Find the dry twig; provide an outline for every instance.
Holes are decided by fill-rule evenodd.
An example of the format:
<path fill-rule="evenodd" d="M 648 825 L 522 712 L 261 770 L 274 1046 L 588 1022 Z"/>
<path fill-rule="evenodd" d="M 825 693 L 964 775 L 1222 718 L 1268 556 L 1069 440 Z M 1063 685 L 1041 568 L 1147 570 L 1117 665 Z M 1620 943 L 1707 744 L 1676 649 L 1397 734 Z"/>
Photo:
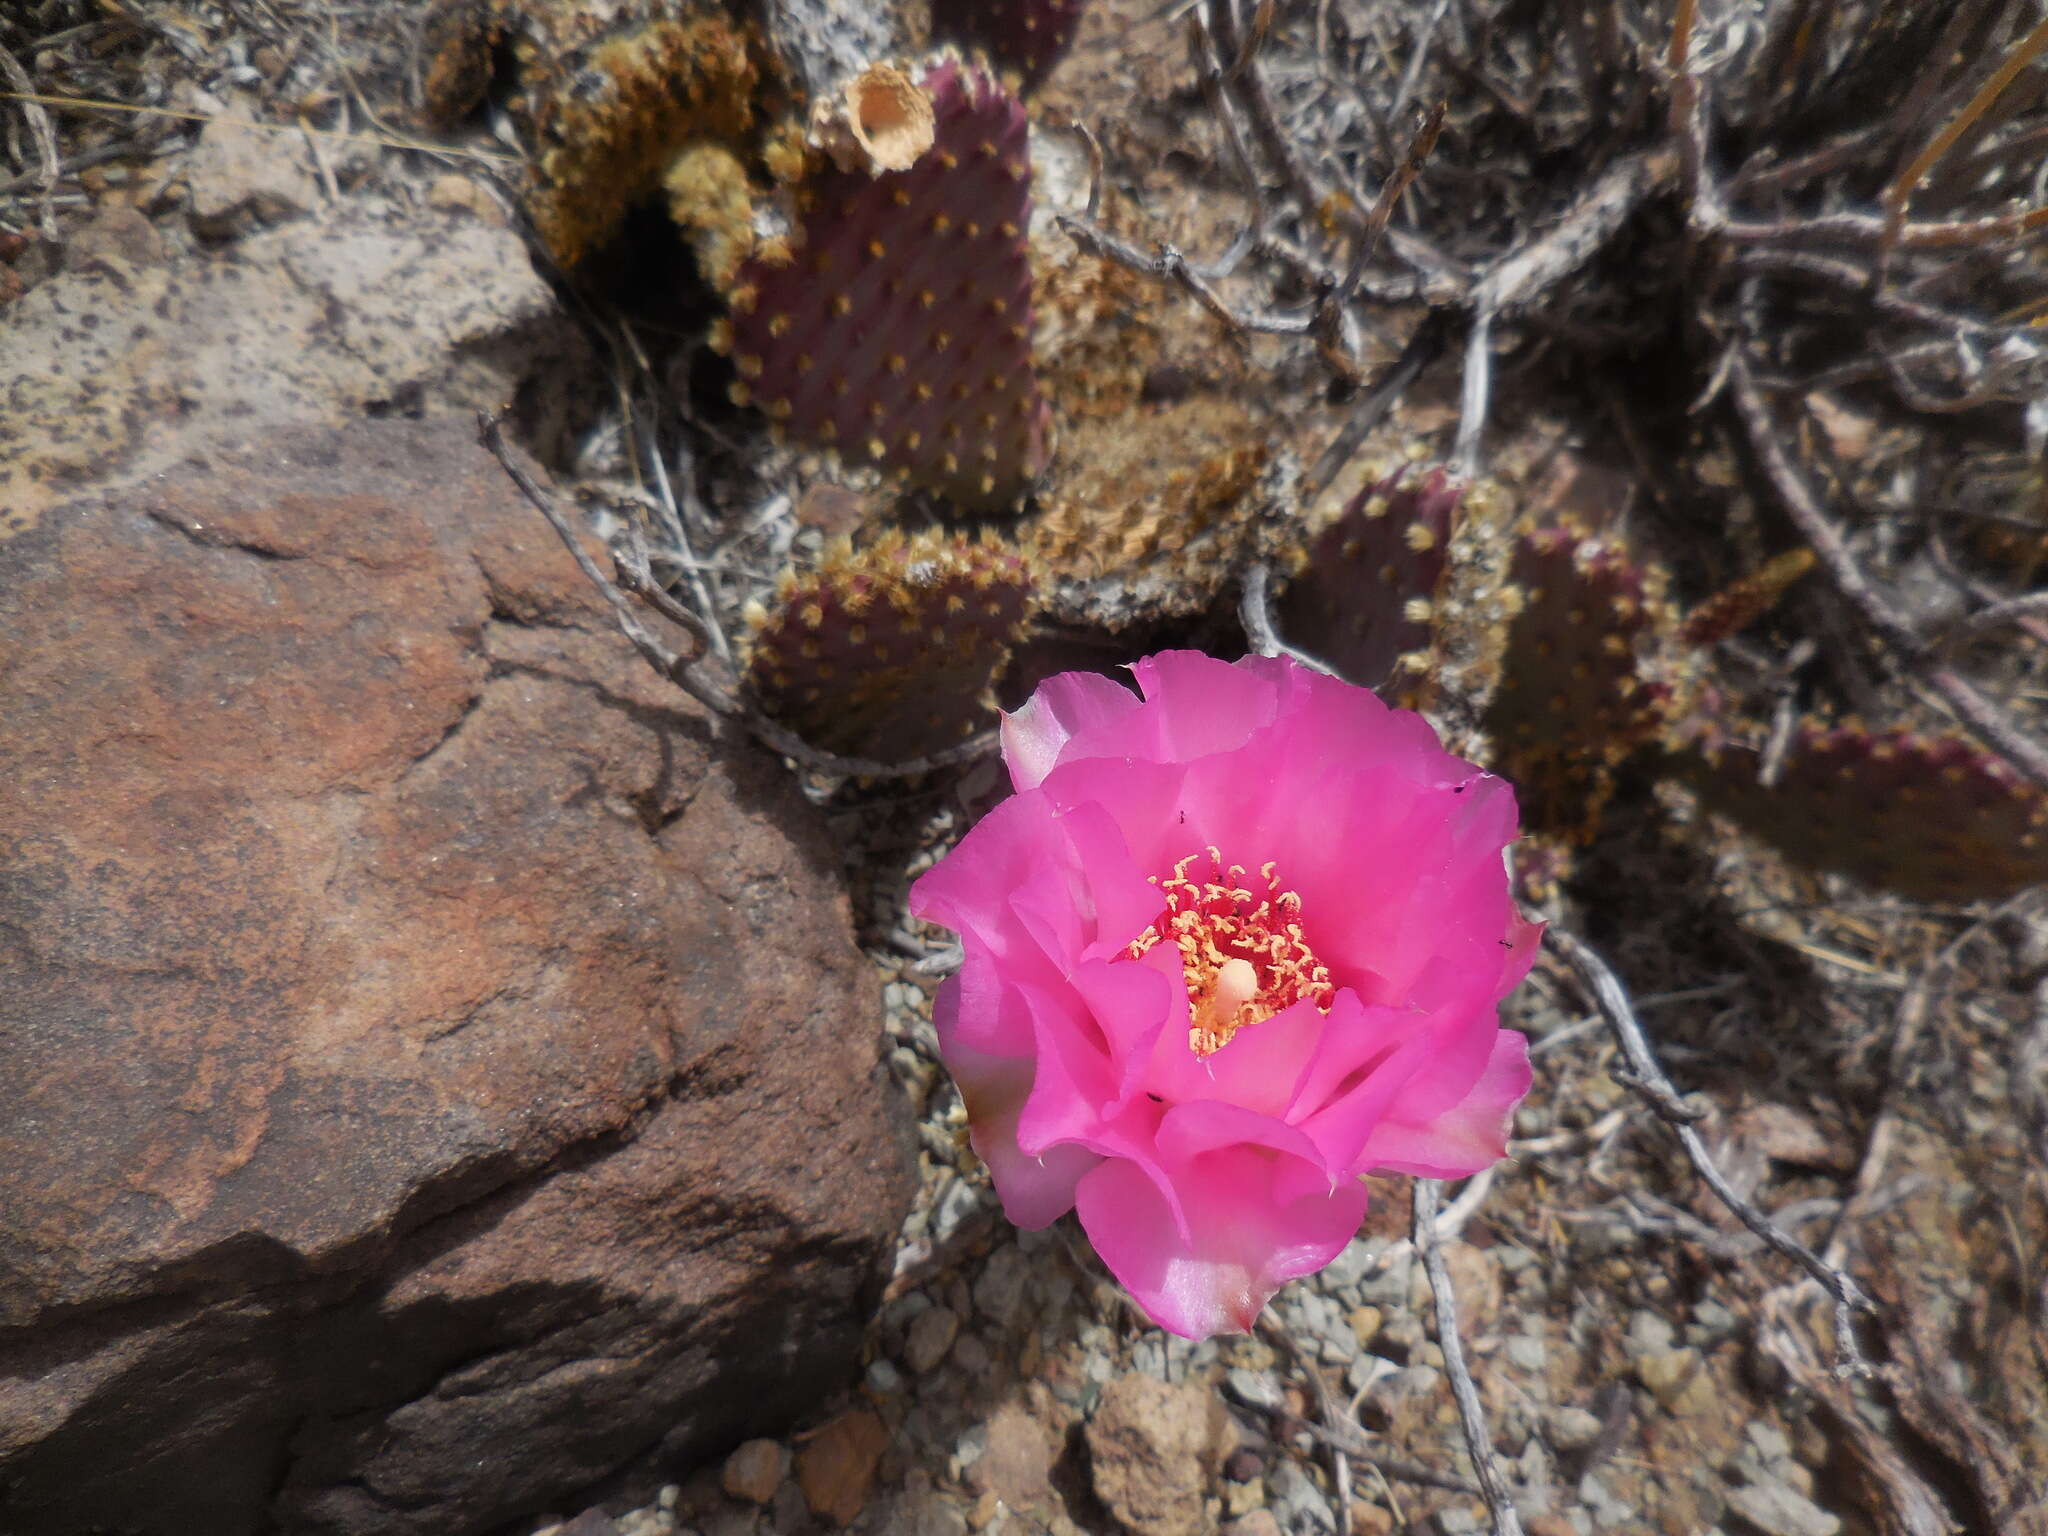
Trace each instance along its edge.
<path fill-rule="evenodd" d="M 819 750 L 747 704 L 703 662 L 712 642 L 706 621 L 675 601 L 653 576 L 644 551 L 630 538 L 613 548 L 614 576 L 604 576 L 551 496 L 510 456 L 499 417 L 479 412 L 479 439 L 526 498 L 547 520 L 587 578 L 604 597 L 618 625 L 649 665 L 715 714 L 736 721 L 767 746 L 808 769 L 841 777 L 895 778 L 913 776 L 987 756 L 998 744 L 995 732 L 986 732 L 946 751 L 896 764 L 846 757 Z M 641 620 L 626 594 L 637 597 L 692 636 L 693 648 L 687 655 L 673 653 Z"/>
<path fill-rule="evenodd" d="M 1937 657 L 1932 646 L 1881 595 L 1857 565 L 1841 535 L 1824 514 L 1815 495 L 1778 436 L 1767 405 L 1757 387 L 1747 357 L 1738 353 L 1732 363 L 1729 382 L 1734 402 L 1759 463 L 1792 520 L 1845 597 L 1854 605 L 1868 625 L 1965 725 L 2034 781 L 2048 787 L 2048 751 L 2018 730 L 1997 707 L 1951 667 Z"/>
<path fill-rule="evenodd" d="M 0 72 L 14 92 L 21 112 L 36 146 L 40 167 L 36 177 L 40 183 L 40 228 L 44 239 L 55 242 L 59 234 L 54 215 L 53 198 L 62 173 L 56 139 L 49 114 L 35 96 L 33 82 L 23 67 L 6 48 L 0 46 Z"/>
<path fill-rule="evenodd" d="M 1662 1069 L 1635 1014 L 1624 985 L 1600 955 L 1576 936 L 1553 924 L 1546 936 L 1547 946 L 1564 959 L 1614 1031 L 1632 1070 L 1625 1080 L 1675 1132 L 1698 1175 L 1736 1218 L 1770 1248 L 1799 1265 L 1835 1299 L 1838 1370 L 1844 1374 L 1868 1374 L 1869 1368 L 1855 1335 L 1854 1312 L 1872 1310 L 1871 1300 L 1851 1277 L 1785 1232 L 1771 1217 L 1738 1192 L 1716 1165 L 1695 1125 L 1700 1114 L 1686 1107 Z"/>
<path fill-rule="evenodd" d="M 1439 1181 L 1419 1178 L 1414 1181 L 1411 1238 L 1429 1276 L 1444 1367 L 1451 1384 L 1463 1433 L 1483 1495 L 1491 1513 L 1495 1536 L 1522 1536 L 1522 1525 L 1507 1488 L 1478 1394 L 1464 1357 L 1455 1292 L 1439 1244 L 1437 1225 L 1441 1186 Z"/>

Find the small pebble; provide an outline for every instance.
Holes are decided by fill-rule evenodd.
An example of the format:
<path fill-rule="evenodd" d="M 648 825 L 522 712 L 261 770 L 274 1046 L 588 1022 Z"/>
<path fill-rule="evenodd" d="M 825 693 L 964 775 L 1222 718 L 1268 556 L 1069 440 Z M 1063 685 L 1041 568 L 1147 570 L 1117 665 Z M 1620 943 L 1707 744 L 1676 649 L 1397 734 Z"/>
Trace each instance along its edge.
<path fill-rule="evenodd" d="M 971 1376 L 978 1376 L 987 1371 L 992 1362 L 992 1355 L 987 1345 L 978 1337 L 970 1333 L 963 1333 L 956 1339 L 951 1352 L 952 1363 Z"/>
<path fill-rule="evenodd" d="M 991 1256 L 974 1286 L 974 1298 L 977 1310 L 1006 1330 L 1021 1321 L 1026 1299 L 1026 1289 L 1031 1270 L 1030 1260 L 1017 1246 L 1010 1244 L 998 1248 Z"/>
<path fill-rule="evenodd" d="M 728 1456 L 721 1473 L 721 1486 L 729 1496 L 756 1504 L 765 1504 L 772 1499 L 788 1468 L 788 1454 L 784 1447 L 773 1439 L 756 1439 L 745 1442 Z"/>
<path fill-rule="evenodd" d="M 1565 1405 L 1551 1409 L 1544 1419 L 1546 1433 L 1553 1447 L 1565 1451 L 1576 1451 L 1592 1445 L 1602 1433 L 1603 1421 L 1596 1415 L 1576 1405 Z"/>
<path fill-rule="evenodd" d="M 904 1361 L 915 1374 L 922 1375 L 934 1369 L 945 1357 L 959 1333 L 960 1323 L 958 1316 L 949 1307 L 932 1306 L 917 1315 L 910 1323 L 904 1348 Z"/>

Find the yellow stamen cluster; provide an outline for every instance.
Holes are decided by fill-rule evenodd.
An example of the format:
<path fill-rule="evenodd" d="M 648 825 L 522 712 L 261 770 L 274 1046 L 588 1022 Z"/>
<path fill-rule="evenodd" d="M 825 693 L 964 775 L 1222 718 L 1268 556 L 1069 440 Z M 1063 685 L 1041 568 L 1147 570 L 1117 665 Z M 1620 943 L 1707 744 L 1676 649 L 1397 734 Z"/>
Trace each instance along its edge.
<path fill-rule="evenodd" d="M 1198 1058 L 1222 1048 L 1238 1030 L 1266 1019 L 1307 998 L 1326 1013 L 1334 1002 L 1335 986 L 1327 968 L 1317 958 L 1300 927 L 1300 896 L 1279 887 L 1275 863 L 1265 863 L 1257 873 L 1264 891 L 1253 891 L 1243 865 L 1224 865 L 1219 850 L 1212 845 L 1179 861 L 1168 878 L 1147 877 L 1160 888 L 1167 905 L 1161 917 L 1128 947 L 1131 958 L 1140 958 L 1160 942 L 1172 942 L 1179 951 L 1192 1008 L 1189 1044 Z"/>

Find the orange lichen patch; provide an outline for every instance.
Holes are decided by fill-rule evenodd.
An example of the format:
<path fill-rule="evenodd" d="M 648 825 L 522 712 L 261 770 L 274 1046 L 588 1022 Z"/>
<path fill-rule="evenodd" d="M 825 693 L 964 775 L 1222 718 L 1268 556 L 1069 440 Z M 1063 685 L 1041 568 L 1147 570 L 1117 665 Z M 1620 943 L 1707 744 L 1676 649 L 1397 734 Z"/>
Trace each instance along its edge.
<path fill-rule="evenodd" d="M 1306 999 L 1326 1014 L 1334 1002 L 1335 986 L 1327 968 L 1319 961 L 1300 927 L 1300 897 L 1280 887 L 1275 864 L 1269 861 L 1258 870 L 1260 890 L 1254 891 L 1244 865 L 1224 864 L 1218 847 L 1210 846 L 1177 862 L 1168 878 L 1148 877 L 1160 888 L 1167 907 L 1159 920 L 1128 947 L 1131 958 L 1139 958 L 1161 942 L 1172 942 L 1179 950 L 1192 1010 L 1189 1046 L 1199 1058 L 1221 1049 L 1241 1029 L 1271 1017 Z M 1206 876 L 1195 872 L 1205 862 Z"/>

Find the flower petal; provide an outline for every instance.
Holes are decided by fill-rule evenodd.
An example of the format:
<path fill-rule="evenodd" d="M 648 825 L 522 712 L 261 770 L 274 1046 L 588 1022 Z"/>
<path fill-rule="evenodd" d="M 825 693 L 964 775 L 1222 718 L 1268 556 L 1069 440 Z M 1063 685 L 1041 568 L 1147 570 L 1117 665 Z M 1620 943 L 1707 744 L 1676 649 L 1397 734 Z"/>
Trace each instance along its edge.
<path fill-rule="evenodd" d="M 1077 967 L 1072 981 L 1092 1013 L 1094 1025 L 1104 1035 L 1117 1077 L 1117 1093 L 1107 1112 L 1117 1113 L 1148 1085 L 1149 1071 L 1161 1038 L 1186 1038 L 1188 1006 L 1177 962 L 1170 974 L 1158 965 L 1140 962 L 1093 960 Z"/>
<path fill-rule="evenodd" d="M 946 1052 L 947 1064 L 968 1109 L 971 1146 L 988 1169 L 1009 1220 L 1020 1228 L 1035 1229 L 1051 1224 L 1073 1206 L 1077 1181 L 1101 1161 L 1100 1155 L 1078 1145 L 1056 1146 L 1035 1157 L 1022 1153 L 1017 1135 L 1018 1122 L 1031 1090 L 1035 1070 L 1031 1059 L 990 1056 L 957 1044 Z"/>
<path fill-rule="evenodd" d="M 1166 873 L 1175 861 L 1200 845 L 1198 828 L 1181 819 L 1182 788 L 1187 766 L 1128 758 L 1077 758 L 1064 762 L 1046 777 L 1039 792 L 1063 815 L 1086 805 L 1099 806 L 1120 833 L 1133 866 L 1142 875 Z"/>
<path fill-rule="evenodd" d="M 960 969 L 942 982 L 934 999 L 933 1018 L 942 1057 L 950 1063 L 954 1050 L 969 1050 L 992 1056 L 1028 1058 L 1035 1048 L 1036 1031 L 1022 993 L 990 956 L 978 948 L 965 954 Z"/>
<path fill-rule="evenodd" d="M 1134 663 L 1131 669 L 1145 697 L 1145 706 L 1135 713 L 1130 723 L 1147 728 L 1146 742 L 1156 761 L 1191 762 L 1210 755 L 1235 751 L 1256 731 L 1272 723 L 1283 691 L 1274 673 L 1223 662 L 1195 650 L 1164 651 Z"/>
<path fill-rule="evenodd" d="M 1530 1088 L 1532 1078 L 1526 1038 L 1517 1030 L 1500 1030 L 1486 1069 L 1468 1095 L 1456 1105 L 1423 1119 L 1410 1119 L 1400 1105 L 1377 1123 L 1360 1156 L 1368 1171 L 1389 1171 L 1442 1179 L 1468 1176 L 1503 1158 L 1515 1107 Z"/>
<path fill-rule="evenodd" d="M 1019 1146 L 1029 1155 L 1037 1156 L 1052 1146 L 1095 1136 L 1109 1117 L 1104 1113 L 1116 1096 L 1118 1075 L 1098 1029 L 1078 995 L 1022 986 L 1035 1025 L 1037 1071 L 1016 1129 Z"/>
<path fill-rule="evenodd" d="M 1012 895 L 1036 873 L 1051 866 L 1073 873 L 1071 843 L 1059 833 L 1052 804 L 1040 793 L 1018 794 L 992 808 L 962 839 L 952 852 L 912 884 L 908 906 L 914 916 L 954 929 L 968 948 L 981 947 L 999 964 L 1033 977 L 1057 975 L 1045 965 L 1040 943 L 1025 927 L 1012 907 Z"/>
<path fill-rule="evenodd" d="M 1187 1010 L 1183 1009 L 1179 1029 L 1161 1034 L 1145 1077 L 1145 1088 L 1176 1104 L 1221 1100 L 1244 1106 L 1279 1121 L 1287 1114 L 1305 1071 L 1320 1051 L 1330 1023 L 1311 1000 L 1304 1000 L 1274 1016 L 1238 1030 L 1228 1043 L 1206 1057 L 1197 1057 L 1189 1042 Z"/>
<path fill-rule="evenodd" d="M 1140 701 L 1130 690 L 1111 678 L 1084 672 L 1069 672 L 1044 680 L 1020 709 L 1004 715 L 1001 730 L 1001 747 L 1016 791 L 1034 789 L 1059 760 L 1063 748 L 1075 734 L 1109 723 L 1139 707 Z"/>
<path fill-rule="evenodd" d="M 1198 1340 L 1221 1333 L 1250 1331 L 1266 1301 L 1285 1281 L 1327 1265 L 1353 1236 L 1366 1209 L 1366 1190 L 1353 1180 L 1329 1189 L 1318 1169 L 1265 1147 L 1238 1145 L 1197 1157 L 1175 1173 L 1175 1184 L 1186 1191 L 1187 1233 L 1182 1234 L 1155 1179 L 1130 1163 L 1107 1159 L 1084 1176 L 1076 1189 L 1076 1207 L 1084 1228 L 1106 1264 L 1154 1322 L 1177 1335 Z"/>

